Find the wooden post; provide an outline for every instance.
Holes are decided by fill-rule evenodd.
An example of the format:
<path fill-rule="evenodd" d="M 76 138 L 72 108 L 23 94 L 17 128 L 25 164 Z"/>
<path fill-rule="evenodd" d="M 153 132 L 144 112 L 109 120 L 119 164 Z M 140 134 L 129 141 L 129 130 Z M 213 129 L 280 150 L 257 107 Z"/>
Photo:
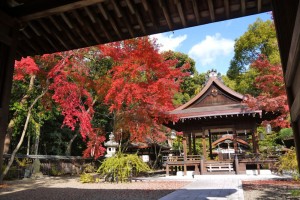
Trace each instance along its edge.
<path fill-rule="evenodd" d="M 239 174 L 239 166 L 238 157 L 236 153 L 234 158 L 235 168 L 235 173 L 238 174 Z"/>
<path fill-rule="evenodd" d="M 203 175 L 204 173 L 204 160 L 205 159 L 201 158 L 200 163 L 200 174 Z"/>
<path fill-rule="evenodd" d="M 187 158 L 187 148 L 186 139 L 184 136 L 182 140 L 183 145 L 184 159 L 184 175 L 187 175 L 187 168 L 186 164 Z"/>
<path fill-rule="evenodd" d="M 206 150 L 206 142 L 205 138 L 206 140 L 205 135 L 205 131 L 203 131 L 202 138 L 202 147 L 203 147 L 202 151 L 203 155 L 203 159 L 206 160 L 207 155 Z"/>
<path fill-rule="evenodd" d="M 210 130 L 208 130 L 209 136 L 209 147 L 210 155 L 210 159 L 213 160 L 212 149 L 212 135 Z"/>
<path fill-rule="evenodd" d="M 189 151 L 188 155 L 191 155 L 192 153 L 192 133 L 188 134 L 188 143 Z"/>
<path fill-rule="evenodd" d="M 235 127 L 233 130 L 233 138 L 234 152 L 236 155 L 238 153 L 237 148 L 237 135 Z"/>
<path fill-rule="evenodd" d="M 166 164 L 166 176 L 169 176 L 169 166 L 170 165 Z"/>
<path fill-rule="evenodd" d="M 193 154 L 196 155 L 197 154 L 196 151 L 196 137 L 194 132 L 193 135 Z"/>
<path fill-rule="evenodd" d="M 284 74 L 285 80 L 285 84 L 288 101 L 291 117 L 291 125 L 293 129 L 294 138 L 296 154 L 297 154 L 298 168 L 300 170 L 300 117 L 299 109 L 300 111 L 299 96 L 300 96 L 299 83 L 298 81 L 300 77 L 299 68 L 299 57 L 300 51 L 299 47 L 300 33 L 299 29 L 300 13 L 300 5 L 299 1 L 290 1 L 272 0 L 273 15 L 280 49 L 281 58 L 281 62 Z"/>
<path fill-rule="evenodd" d="M 4 144 L 6 133 L 8 122 L 9 104 L 11 93 L 12 82 L 14 69 L 14 62 L 16 50 L 17 38 L 17 32 L 15 22 L 11 18 L 7 16 L 3 13 L 0 13 L 0 30 L 1 34 L 7 37 L 0 37 L 0 96 L 0 185 L 3 179 L 2 175 L 3 157 Z"/>

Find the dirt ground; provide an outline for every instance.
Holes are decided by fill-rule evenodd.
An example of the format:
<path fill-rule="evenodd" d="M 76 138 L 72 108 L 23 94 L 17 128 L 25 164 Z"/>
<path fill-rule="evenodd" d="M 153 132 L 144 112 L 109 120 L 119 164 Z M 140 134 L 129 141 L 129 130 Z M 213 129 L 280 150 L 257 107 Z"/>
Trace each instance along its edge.
<path fill-rule="evenodd" d="M 283 200 L 287 199 L 292 200 L 299 200 L 300 198 L 300 182 L 294 181 L 291 179 L 285 179 L 281 180 L 270 180 L 248 181 L 243 181 L 242 184 L 243 184 L 244 196 L 245 200 Z"/>
<path fill-rule="evenodd" d="M 0 199 L 11 200 L 17 200 L 22 199 L 39 200 L 43 199 L 50 200 L 63 200 L 68 199 L 77 200 L 87 200 L 92 199 L 111 200 L 111 199 L 118 200 L 129 199 L 131 200 L 150 199 L 156 200 L 186 185 L 191 182 L 185 181 L 140 181 L 129 183 L 106 183 L 102 182 L 98 183 L 86 183 L 84 184 L 79 182 L 79 178 L 67 177 L 60 178 L 50 177 L 36 180 L 26 179 L 28 180 L 8 181 L 0 187 Z"/>

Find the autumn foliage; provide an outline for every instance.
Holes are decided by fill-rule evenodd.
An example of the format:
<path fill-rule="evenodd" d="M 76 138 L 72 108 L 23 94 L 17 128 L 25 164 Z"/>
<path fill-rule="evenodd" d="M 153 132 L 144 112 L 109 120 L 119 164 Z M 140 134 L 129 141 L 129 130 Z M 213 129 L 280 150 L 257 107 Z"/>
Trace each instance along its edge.
<path fill-rule="evenodd" d="M 275 112 L 280 113 L 280 116 L 270 122 L 274 125 L 272 126 L 285 127 L 289 127 L 289 123 L 288 119 L 289 113 L 289 108 L 287 102 L 287 98 L 284 84 L 282 68 L 281 65 L 274 65 L 269 62 L 266 57 L 262 55 L 256 61 L 251 64 L 251 67 L 258 71 L 259 76 L 255 79 L 256 85 L 254 86 L 261 90 L 260 96 L 254 97 L 248 95 L 246 101 L 251 108 L 256 109 L 260 109 L 269 112 Z"/>
<path fill-rule="evenodd" d="M 92 55 L 98 59 L 105 59 L 109 58 L 113 60 L 113 68 L 105 73 L 92 76 L 91 73 L 92 67 L 88 63 L 89 59 L 85 57 L 87 55 L 92 56 L 90 48 L 39 56 L 23 58 L 16 62 L 14 80 L 19 81 L 23 81 L 25 77 L 34 75 L 38 77 L 39 81 L 43 88 L 47 88 L 47 92 L 42 99 L 42 105 L 47 109 L 51 109 L 54 105 L 64 117 L 63 124 L 73 130 L 78 128 L 84 141 L 87 143 L 87 148 L 83 153 L 85 157 L 93 157 L 98 158 L 104 154 L 105 149 L 102 145 L 105 140 L 105 131 L 100 127 L 94 127 L 92 123 L 95 112 L 93 107 L 96 101 L 103 101 L 109 108 L 109 110 L 114 117 L 114 131 L 116 135 L 126 133 L 129 137 L 130 141 L 147 142 L 160 142 L 165 140 L 165 128 L 162 127 L 162 123 L 172 120 L 176 120 L 176 116 L 171 116 L 165 113 L 174 108 L 172 100 L 174 95 L 178 90 L 183 77 L 187 75 L 184 71 L 189 68 L 188 64 L 180 68 L 176 68 L 177 60 L 165 60 L 159 52 L 155 41 L 151 40 L 147 37 L 102 45 L 98 47 L 98 52 Z"/>
<path fill-rule="evenodd" d="M 112 83 L 105 98 L 105 103 L 109 105 L 110 112 L 114 113 L 116 117 L 116 134 L 120 130 L 130 133 L 130 140 L 142 142 L 160 142 L 165 140 L 165 131 L 160 124 L 170 120 L 175 120 L 175 116 L 169 116 L 166 112 L 174 108 L 172 100 L 174 95 L 178 90 L 183 77 L 189 74 L 182 72 L 190 66 L 187 64 L 180 68 L 176 68 L 177 60 L 165 60 L 161 54 L 159 54 L 157 45 L 147 37 L 142 38 L 113 43 L 101 46 L 99 48 L 103 56 L 110 56 L 114 61 L 114 68 L 110 71 L 111 75 Z"/>

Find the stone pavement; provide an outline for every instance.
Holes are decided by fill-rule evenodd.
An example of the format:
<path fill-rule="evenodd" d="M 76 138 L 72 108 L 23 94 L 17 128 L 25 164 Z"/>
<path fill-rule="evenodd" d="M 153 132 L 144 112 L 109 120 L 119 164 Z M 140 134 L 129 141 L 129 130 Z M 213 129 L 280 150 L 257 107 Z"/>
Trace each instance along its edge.
<path fill-rule="evenodd" d="M 161 200 L 244 200 L 244 196 L 242 186 L 242 180 L 260 180 L 265 179 L 280 178 L 275 175 L 258 175 L 260 176 L 254 175 L 201 175 L 197 176 L 193 179 L 190 177 L 175 177 L 177 176 L 163 177 L 166 179 L 192 180 L 193 182 L 178 190 L 165 196 L 159 199 Z"/>

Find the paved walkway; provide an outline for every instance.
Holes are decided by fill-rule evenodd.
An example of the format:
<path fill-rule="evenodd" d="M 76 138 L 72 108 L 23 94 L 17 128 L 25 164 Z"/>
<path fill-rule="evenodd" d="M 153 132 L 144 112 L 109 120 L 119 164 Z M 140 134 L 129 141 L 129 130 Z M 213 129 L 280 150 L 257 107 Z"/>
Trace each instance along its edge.
<path fill-rule="evenodd" d="M 193 182 L 182 188 L 160 199 L 161 200 L 244 200 L 244 196 L 242 186 L 242 180 L 258 180 L 265 179 L 278 178 L 278 176 L 272 175 L 261 175 L 257 176 L 253 175 L 202 175 L 200 176 L 196 176 L 193 180 Z M 165 177 L 165 179 L 178 179 L 178 177 Z M 185 178 L 179 178 L 182 179 L 192 179 L 187 177 Z"/>

